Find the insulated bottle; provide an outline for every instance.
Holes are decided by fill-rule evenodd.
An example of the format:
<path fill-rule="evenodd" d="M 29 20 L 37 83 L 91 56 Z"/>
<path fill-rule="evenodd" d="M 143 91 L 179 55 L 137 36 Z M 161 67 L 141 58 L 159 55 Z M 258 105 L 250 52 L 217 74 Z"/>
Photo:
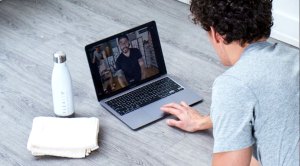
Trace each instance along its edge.
<path fill-rule="evenodd" d="M 55 115 L 61 117 L 70 117 L 74 115 L 74 107 L 73 100 L 72 83 L 70 73 L 66 64 L 66 54 L 62 51 L 57 51 L 53 56 L 54 65 L 52 75 L 52 79 L 51 83 L 52 89 L 53 102 L 54 110 Z"/>

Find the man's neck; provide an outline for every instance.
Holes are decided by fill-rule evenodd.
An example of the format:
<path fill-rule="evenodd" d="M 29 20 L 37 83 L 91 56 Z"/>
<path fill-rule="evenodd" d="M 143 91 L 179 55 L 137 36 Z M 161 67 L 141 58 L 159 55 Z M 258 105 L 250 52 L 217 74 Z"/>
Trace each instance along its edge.
<path fill-rule="evenodd" d="M 130 55 L 130 48 L 127 53 L 122 53 L 127 57 L 131 56 Z"/>
<path fill-rule="evenodd" d="M 224 49 L 227 55 L 230 65 L 234 65 L 240 58 L 245 48 L 249 45 L 248 43 L 243 46 L 240 45 L 239 42 L 232 42 L 231 44 L 225 45 L 224 44 Z"/>
<path fill-rule="evenodd" d="M 251 44 L 249 43 L 245 43 L 242 47 L 239 42 L 232 42 L 231 44 L 224 46 L 224 48 L 227 53 L 229 61 L 230 61 L 231 65 L 234 65 L 240 58 L 245 49 Z M 266 41 L 266 39 L 264 38 L 262 39 L 261 39 L 257 41 L 253 42 L 253 43 L 257 42 Z"/>

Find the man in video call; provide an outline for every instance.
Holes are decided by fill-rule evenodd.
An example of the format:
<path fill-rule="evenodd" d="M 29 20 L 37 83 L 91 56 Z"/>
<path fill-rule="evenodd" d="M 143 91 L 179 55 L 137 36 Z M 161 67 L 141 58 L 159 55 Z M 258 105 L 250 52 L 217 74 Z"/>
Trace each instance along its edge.
<path fill-rule="evenodd" d="M 192 13 L 194 23 L 200 24 L 207 33 L 211 43 L 223 65 L 232 67 L 215 79 L 212 90 L 212 101 L 210 115 L 202 115 L 184 102 L 167 104 L 161 108 L 164 112 L 174 115 L 178 119 L 168 119 L 167 124 L 189 132 L 193 132 L 213 128 L 214 143 L 212 161 L 212 166 L 247 166 L 251 165 L 274 166 L 299 166 L 299 54 L 299 50 L 279 43 L 274 44 L 267 41 L 270 35 L 273 23 L 272 14 L 272 0 L 249 0 L 245 1 L 235 0 L 191 0 L 190 9 Z M 254 159 L 252 155 L 257 159 L 259 163 Z"/>
<path fill-rule="evenodd" d="M 118 37 L 118 43 L 120 48 L 122 52 L 117 59 L 116 64 L 118 79 L 119 82 L 122 88 L 132 83 L 134 83 L 139 81 L 145 78 L 145 74 L 144 61 L 141 54 L 140 50 L 136 48 L 130 48 L 129 40 L 127 35 L 123 35 Z"/>

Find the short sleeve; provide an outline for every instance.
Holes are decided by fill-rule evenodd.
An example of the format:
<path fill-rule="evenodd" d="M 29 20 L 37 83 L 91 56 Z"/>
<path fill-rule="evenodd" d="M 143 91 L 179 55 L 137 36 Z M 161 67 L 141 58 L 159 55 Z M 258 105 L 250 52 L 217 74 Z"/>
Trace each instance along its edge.
<path fill-rule="evenodd" d="M 252 129 L 253 113 L 256 102 L 257 101 L 255 96 L 252 92 L 250 88 L 246 86 L 243 82 L 236 78 L 231 76 L 220 76 L 214 82 L 212 95 L 211 116 L 213 124 L 214 146 L 213 152 L 216 153 L 229 151 L 233 151 L 243 149 L 250 146 L 254 144 L 254 139 L 252 133 Z"/>

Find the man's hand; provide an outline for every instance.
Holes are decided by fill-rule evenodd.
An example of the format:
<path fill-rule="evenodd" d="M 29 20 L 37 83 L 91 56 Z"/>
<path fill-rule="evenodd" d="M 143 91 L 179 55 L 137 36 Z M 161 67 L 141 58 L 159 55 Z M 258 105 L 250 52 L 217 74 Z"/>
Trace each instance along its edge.
<path fill-rule="evenodd" d="M 184 102 L 179 103 L 181 104 L 173 103 L 167 104 L 162 107 L 161 106 L 161 110 L 165 112 L 173 115 L 177 117 L 178 119 L 179 120 L 169 119 L 168 118 L 167 123 L 169 126 L 173 126 L 189 132 L 194 132 L 199 130 L 203 130 L 207 129 L 212 128 L 212 123 L 210 117 L 208 116 L 201 115 L 198 111 L 193 108 L 189 106 Z"/>

